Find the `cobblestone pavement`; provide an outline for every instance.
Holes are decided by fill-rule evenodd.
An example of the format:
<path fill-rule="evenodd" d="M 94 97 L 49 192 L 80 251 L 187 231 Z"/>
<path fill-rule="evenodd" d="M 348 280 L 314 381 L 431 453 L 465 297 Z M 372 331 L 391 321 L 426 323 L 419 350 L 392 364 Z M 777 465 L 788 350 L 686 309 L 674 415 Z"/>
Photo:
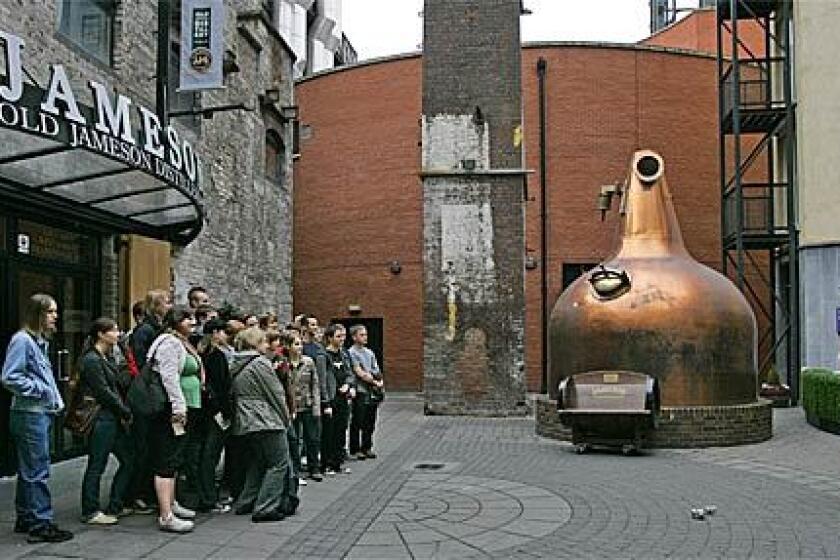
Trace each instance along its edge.
<path fill-rule="evenodd" d="M 84 460 L 66 462 L 54 467 L 53 486 L 59 523 L 78 531 L 75 540 L 57 545 L 28 545 L 13 532 L 13 480 L 0 481 L 0 558 L 389 558 L 840 558 L 840 439 L 806 425 L 801 409 L 776 410 L 774 439 L 759 445 L 701 450 L 657 450 L 635 457 L 596 451 L 579 457 L 569 445 L 534 436 L 533 420 L 423 417 L 421 401 L 410 396 L 389 397 L 381 412 L 377 443 L 378 460 L 351 463 L 354 473 L 303 487 L 300 513 L 279 523 L 253 525 L 246 516 L 202 516 L 194 533 L 176 537 L 155 530 L 152 516 L 132 516 L 109 528 L 86 527 L 78 524 L 78 492 Z M 715 504 L 718 512 L 702 521 L 691 520 L 690 508 Z"/>

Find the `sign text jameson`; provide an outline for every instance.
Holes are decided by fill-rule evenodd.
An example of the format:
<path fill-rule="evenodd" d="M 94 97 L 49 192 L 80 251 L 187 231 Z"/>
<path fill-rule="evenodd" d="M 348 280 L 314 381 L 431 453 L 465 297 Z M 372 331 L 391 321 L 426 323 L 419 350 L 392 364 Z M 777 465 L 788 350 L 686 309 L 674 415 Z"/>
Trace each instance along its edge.
<path fill-rule="evenodd" d="M 0 81 L 0 125 L 35 133 L 103 154 L 153 174 L 163 180 L 184 189 L 197 198 L 201 196 L 197 184 L 199 160 L 190 142 L 181 139 L 172 126 L 162 127 L 157 115 L 139 104 L 137 110 L 141 125 L 137 131 L 132 124 L 131 99 L 119 93 L 114 104 L 104 85 L 92 80 L 88 82 L 94 97 L 94 107 L 89 111 L 78 103 L 65 70 L 61 64 L 52 65 L 49 85 L 37 107 L 24 103 L 24 87 L 21 56 L 25 43 L 20 37 L 0 31 L 0 40 L 3 44 L 7 71 L 5 81 Z"/>

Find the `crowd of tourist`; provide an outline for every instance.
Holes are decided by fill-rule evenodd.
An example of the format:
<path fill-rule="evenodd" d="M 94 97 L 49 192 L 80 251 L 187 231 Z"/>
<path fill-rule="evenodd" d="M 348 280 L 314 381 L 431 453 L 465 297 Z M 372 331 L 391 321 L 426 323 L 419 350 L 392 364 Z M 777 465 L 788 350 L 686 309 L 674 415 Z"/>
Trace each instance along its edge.
<path fill-rule="evenodd" d="M 213 306 L 206 290 L 195 286 L 188 293 L 189 306 L 172 306 L 169 292 L 155 289 L 133 307 L 134 329 L 124 334 L 112 318 L 99 318 L 91 324 L 77 368 L 78 377 L 68 403 L 64 402 L 54 377 L 48 351 L 49 338 L 56 328 L 59 309 L 51 296 L 37 293 L 28 300 L 20 330 L 11 338 L 2 372 L 2 385 L 14 394 L 9 417 L 17 460 L 16 515 L 15 532 L 27 534 L 27 542 L 59 542 L 71 539 L 74 534 L 55 525 L 48 482 L 50 473 L 50 430 L 53 422 L 63 422 L 66 428 L 85 436 L 89 449 L 81 490 L 81 516 L 84 524 L 111 525 L 128 515 L 156 514 L 160 530 L 181 533 L 192 531 L 197 513 L 250 515 L 253 522 L 274 522 L 295 514 L 300 502 L 299 486 L 351 473 L 347 461 L 374 459 L 373 440 L 378 406 L 383 397 L 383 378 L 374 353 L 368 347 L 365 326 L 333 323 L 322 329 L 314 315 L 299 315 L 282 327 L 274 313 L 252 314 Z M 119 462 L 104 509 L 100 497 L 101 480 L 111 454 Z"/>

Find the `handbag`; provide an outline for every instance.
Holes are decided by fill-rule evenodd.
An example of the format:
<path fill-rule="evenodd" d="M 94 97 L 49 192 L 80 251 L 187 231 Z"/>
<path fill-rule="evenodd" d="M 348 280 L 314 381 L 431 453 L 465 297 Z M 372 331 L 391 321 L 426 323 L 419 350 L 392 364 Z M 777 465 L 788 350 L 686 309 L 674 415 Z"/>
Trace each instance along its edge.
<path fill-rule="evenodd" d="M 127 403 L 134 413 L 143 416 L 153 416 L 163 413 L 169 401 L 159 373 L 155 367 L 157 362 L 152 353 L 147 359 L 136 378 L 132 382 L 127 393 Z"/>
<path fill-rule="evenodd" d="M 65 428 L 78 435 L 86 436 L 90 434 L 93 428 L 95 419 L 102 406 L 93 397 L 85 394 L 80 387 L 76 387 L 70 403 L 66 411 L 63 424 Z"/>

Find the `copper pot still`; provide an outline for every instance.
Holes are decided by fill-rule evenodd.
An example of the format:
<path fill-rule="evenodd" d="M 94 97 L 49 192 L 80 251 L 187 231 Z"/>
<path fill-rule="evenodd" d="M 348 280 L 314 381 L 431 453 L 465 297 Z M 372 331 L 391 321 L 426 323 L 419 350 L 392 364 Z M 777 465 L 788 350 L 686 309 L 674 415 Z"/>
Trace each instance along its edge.
<path fill-rule="evenodd" d="M 561 294 L 551 314 L 549 387 L 552 398 L 556 398 L 559 382 L 573 374 L 598 370 L 629 370 L 649 374 L 659 379 L 663 406 L 731 405 L 755 402 L 757 393 L 757 333 L 755 316 L 743 295 L 726 277 L 694 260 L 685 248 L 664 174 L 664 161 L 658 154 L 645 150 L 634 153 L 623 194 L 625 211 L 619 247 L 612 257 L 579 278 Z"/>

